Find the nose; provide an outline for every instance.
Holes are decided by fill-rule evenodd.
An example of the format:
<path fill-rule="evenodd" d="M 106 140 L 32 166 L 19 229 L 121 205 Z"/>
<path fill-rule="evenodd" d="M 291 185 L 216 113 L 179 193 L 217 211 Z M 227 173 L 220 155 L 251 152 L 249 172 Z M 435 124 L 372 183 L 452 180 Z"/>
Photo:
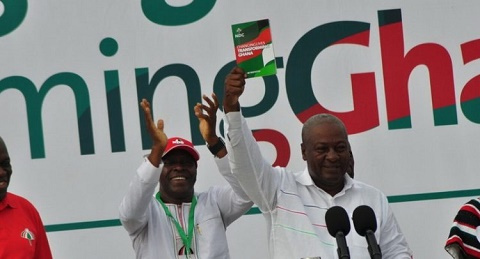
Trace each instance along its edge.
<path fill-rule="evenodd" d="M 172 169 L 179 170 L 185 168 L 185 165 L 183 163 L 179 162 L 176 162 L 171 165 Z"/>
<path fill-rule="evenodd" d="M 339 155 L 335 150 L 336 149 L 330 148 L 328 152 L 327 151 L 326 159 L 331 160 L 329 161 L 334 161 L 338 160 L 340 156 Z"/>

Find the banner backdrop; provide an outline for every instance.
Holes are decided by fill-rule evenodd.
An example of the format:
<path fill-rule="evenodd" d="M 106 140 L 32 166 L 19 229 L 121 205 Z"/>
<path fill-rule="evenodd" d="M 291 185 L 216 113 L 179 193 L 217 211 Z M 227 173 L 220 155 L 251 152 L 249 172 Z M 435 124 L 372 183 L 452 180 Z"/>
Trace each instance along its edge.
<path fill-rule="evenodd" d="M 0 134 L 8 145 L 14 171 L 9 189 L 33 202 L 42 215 L 55 258 L 135 258 L 129 237 L 118 222 L 118 206 L 136 170 L 151 145 L 143 127 L 139 101 L 144 97 L 152 101 L 154 118 L 164 118 L 166 134 L 191 138 L 201 154 L 196 191 L 202 191 L 215 184 L 225 184 L 201 138 L 193 111 L 194 104 L 201 101 L 201 94 L 222 93 L 224 77 L 234 65 L 234 48 L 230 25 L 254 20 L 269 19 L 278 69 L 277 76 L 248 79 L 241 101 L 243 111 L 267 159 L 274 164 L 302 171 L 305 165 L 300 152 L 300 133 L 302 124 L 311 114 L 330 111 L 346 123 L 355 159 L 355 178 L 379 188 L 387 195 L 416 258 L 450 258 L 443 248 L 456 212 L 470 198 L 480 196 L 478 155 L 480 151 L 480 51 L 479 2 L 434 0 L 414 1 L 260 1 L 170 0 L 114 1 L 0 0 Z M 265 258 L 267 254 L 267 238 L 263 216 L 254 208 L 227 230 L 232 258 Z"/>

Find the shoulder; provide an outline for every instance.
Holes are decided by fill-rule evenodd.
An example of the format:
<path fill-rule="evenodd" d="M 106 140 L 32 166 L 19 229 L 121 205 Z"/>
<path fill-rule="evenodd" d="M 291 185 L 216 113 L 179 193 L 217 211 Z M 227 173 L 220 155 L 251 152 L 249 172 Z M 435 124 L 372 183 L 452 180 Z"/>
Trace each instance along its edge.
<path fill-rule="evenodd" d="M 202 197 L 211 199 L 222 195 L 226 192 L 233 191 L 232 187 L 228 184 L 223 184 L 225 185 L 214 185 L 210 186 L 207 190 L 202 192 L 196 193 L 197 197 L 201 198 Z"/>
<path fill-rule="evenodd" d="M 8 201 L 12 206 L 28 210 L 34 211 L 36 212 L 37 211 L 33 204 L 30 201 L 23 197 L 9 192 L 7 198 L 8 196 Z"/>
<path fill-rule="evenodd" d="M 9 192 L 7 194 L 7 198 L 9 202 L 20 204 L 31 204 L 27 199 L 19 195 Z"/>
<path fill-rule="evenodd" d="M 383 192 L 377 188 L 367 183 L 354 179 L 352 179 L 353 185 L 357 188 L 359 188 L 374 192 Z"/>
<path fill-rule="evenodd" d="M 198 200 L 205 199 L 212 195 L 220 186 L 212 186 L 208 188 L 208 190 L 200 192 L 195 192 L 194 194 L 197 198 Z"/>
<path fill-rule="evenodd" d="M 356 180 L 352 179 L 353 185 L 353 189 L 362 193 L 362 194 L 374 197 L 374 196 L 384 198 L 382 199 L 387 199 L 385 194 L 379 189 L 378 188 L 363 182 Z"/>
<path fill-rule="evenodd" d="M 207 190 L 203 192 L 195 193 L 195 194 L 198 198 L 198 202 L 206 203 L 211 204 L 215 204 L 219 202 L 221 200 L 227 200 L 229 199 L 233 201 L 236 197 L 234 191 L 230 185 L 228 184 L 224 184 L 226 185 L 216 185 L 210 186 Z"/>

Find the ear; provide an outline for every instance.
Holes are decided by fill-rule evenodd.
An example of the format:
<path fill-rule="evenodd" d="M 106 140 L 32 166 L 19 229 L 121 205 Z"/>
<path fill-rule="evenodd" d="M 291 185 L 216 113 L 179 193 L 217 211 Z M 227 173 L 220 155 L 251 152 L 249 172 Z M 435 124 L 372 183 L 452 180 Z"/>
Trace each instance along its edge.
<path fill-rule="evenodd" d="M 305 161 L 307 160 L 306 157 L 306 148 L 304 143 L 301 143 L 301 151 L 303 160 Z"/>

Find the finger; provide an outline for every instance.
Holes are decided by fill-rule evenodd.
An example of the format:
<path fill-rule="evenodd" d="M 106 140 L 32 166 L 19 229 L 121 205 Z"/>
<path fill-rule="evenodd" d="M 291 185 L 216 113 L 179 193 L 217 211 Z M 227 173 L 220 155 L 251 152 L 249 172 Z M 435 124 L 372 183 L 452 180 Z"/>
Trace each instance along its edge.
<path fill-rule="evenodd" d="M 200 113 L 201 113 L 201 105 L 202 104 L 198 103 L 194 106 L 193 111 L 194 109 L 194 114 L 196 115 Z"/>
<path fill-rule="evenodd" d="M 157 128 L 163 132 L 164 128 L 164 123 L 163 119 L 159 119 L 157 122 Z"/>
<path fill-rule="evenodd" d="M 151 111 L 149 102 L 145 99 L 142 99 L 141 103 L 140 104 L 144 112 L 144 116 L 147 124 L 149 124 L 153 123 L 152 117 L 151 115 Z"/>
<path fill-rule="evenodd" d="M 144 99 L 142 99 L 140 103 L 140 105 L 142 108 L 142 110 L 145 110 L 146 106 L 146 100 Z"/>
<path fill-rule="evenodd" d="M 198 112 L 201 113 L 198 115 L 202 116 L 203 119 L 210 120 L 210 118 L 216 118 L 216 109 L 212 109 L 212 108 L 208 106 L 203 104 L 199 104 L 199 109 L 202 109 Z"/>
<path fill-rule="evenodd" d="M 227 74 L 227 77 L 240 78 L 245 78 L 246 76 L 246 74 L 242 68 L 238 67 L 234 67 L 230 72 L 231 73 Z"/>
<path fill-rule="evenodd" d="M 228 86 L 241 87 L 245 85 L 245 79 L 242 77 L 237 77 L 229 76 L 231 77 L 226 77 L 225 82 L 224 82 L 226 86 Z"/>
<path fill-rule="evenodd" d="M 228 87 L 228 85 L 225 89 L 225 94 L 229 96 L 230 95 L 237 95 L 237 96 L 242 94 L 244 90 L 244 87 Z"/>
<path fill-rule="evenodd" d="M 212 109 L 216 109 L 217 107 L 217 105 L 215 105 L 214 101 L 207 96 L 205 95 L 203 95 L 203 99 L 207 102 L 209 107 Z"/>
<path fill-rule="evenodd" d="M 150 104 L 146 99 L 142 99 L 141 103 L 140 104 L 143 110 L 146 111 L 146 110 L 150 111 Z"/>
<path fill-rule="evenodd" d="M 240 67 L 236 66 L 231 70 L 231 72 L 229 73 L 234 74 L 245 74 L 244 70 Z"/>
<path fill-rule="evenodd" d="M 210 114 L 211 112 L 209 107 L 200 103 L 196 103 L 198 104 L 194 107 L 195 114 L 196 116 L 199 120 L 203 120 L 210 121 L 210 119 L 212 116 Z M 204 111 L 208 113 L 206 115 L 204 112 Z"/>
<path fill-rule="evenodd" d="M 203 109 L 202 107 L 203 105 L 199 103 L 197 103 L 194 107 L 194 112 L 196 117 L 200 120 L 201 119 L 203 119 L 207 116 L 203 113 Z"/>
<path fill-rule="evenodd" d="M 219 107 L 219 103 L 217 95 L 214 93 L 212 93 L 212 98 L 214 102 L 216 108 L 217 107 L 218 108 Z"/>
<path fill-rule="evenodd" d="M 234 80 L 238 80 L 245 79 L 245 74 L 243 73 L 230 73 L 232 74 L 228 74 L 226 78 Z"/>
<path fill-rule="evenodd" d="M 205 121 L 203 120 L 207 121 L 209 118 L 208 116 L 202 113 L 198 113 L 200 114 L 196 114 L 196 118 L 197 117 L 199 121 Z"/>

